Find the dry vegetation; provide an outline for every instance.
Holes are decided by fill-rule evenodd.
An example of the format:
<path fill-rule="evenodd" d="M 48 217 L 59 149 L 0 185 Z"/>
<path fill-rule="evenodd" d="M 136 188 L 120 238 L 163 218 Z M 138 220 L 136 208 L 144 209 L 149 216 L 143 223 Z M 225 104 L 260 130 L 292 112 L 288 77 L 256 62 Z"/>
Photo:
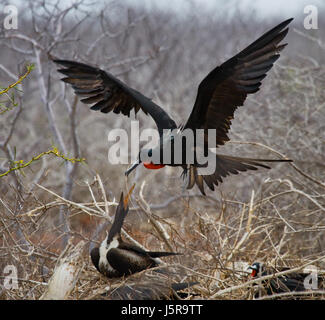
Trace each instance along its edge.
<path fill-rule="evenodd" d="M 101 66 L 164 106 L 178 122 L 184 121 L 193 104 L 198 83 L 211 69 L 281 20 L 276 18 L 261 22 L 252 16 L 245 16 L 235 10 L 221 16 L 194 10 L 192 14 L 181 18 L 173 14 L 126 7 L 110 0 L 100 8 L 81 3 L 72 7 L 57 7 L 49 1 L 29 1 L 20 12 L 18 30 L 0 30 L 1 56 L 0 67 L 1 87 L 13 82 L 23 73 L 23 67 L 27 62 L 35 64 L 35 69 L 14 93 L 17 106 L 0 115 L 0 174 L 7 171 L 15 160 L 27 161 L 54 146 L 68 158 L 85 158 L 87 162 L 79 164 L 48 156 L 19 171 L 14 171 L 0 179 L 0 299 L 38 299 L 44 294 L 58 258 L 68 243 L 84 243 L 77 282 L 68 299 L 90 299 L 108 283 L 93 267 L 89 258 L 89 250 L 104 238 L 121 191 L 137 182 L 123 234 L 151 250 L 174 250 L 184 255 L 163 260 L 179 271 L 178 280 L 200 282 L 193 290 L 205 299 L 253 299 L 252 281 L 248 278 L 247 266 L 255 261 L 261 261 L 273 266 L 301 268 L 313 263 L 320 271 L 325 269 L 325 92 L 324 27 L 319 20 L 319 30 L 303 30 L 301 16 L 296 18 L 286 39 L 289 44 L 264 82 L 260 92 L 249 98 L 236 114 L 231 133 L 232 141 L 223 148 L 223 152 L 258 157 L 288 157 L 295 161 L 291 164 L 277 164 L 270 171 L 262 170 L 228 178 L 216 192 L 210 192 L 203 198 L 195 188 L 189 192 L 181 189 L 180 171 L 166 168 L 154 173 L 141 168 L 126 181 L 124 177 L 125 165 L 111 166 L 107 160 L 107 132 L 113 128 L 130 128 L 129 119 L 112 114 L 106 115 L 90 111 L 74 97 L 73 92 L 62 83 L 48 54 L 61 58 L 73 59 Z M 6 290 L 3 286 L 5 265 L 14 265 L 18 268 L 19 289 Z M 141 129 L 154 123 L 144 115 L 139 115 Z M 118 285 L 125 280 L 114 280 L 110 285 Z M 314 294 L 313 299 L 324 298 Z M 8 107 L 12 101 L 2 103 Z M 304 294 L 301 298 L 312 298 Z"/>

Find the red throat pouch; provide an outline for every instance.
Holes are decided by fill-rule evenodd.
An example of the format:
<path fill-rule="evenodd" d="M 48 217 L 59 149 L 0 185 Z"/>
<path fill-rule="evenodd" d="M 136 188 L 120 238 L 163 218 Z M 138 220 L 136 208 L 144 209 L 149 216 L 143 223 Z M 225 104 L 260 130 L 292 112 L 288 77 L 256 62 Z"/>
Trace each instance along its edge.
<path fill-rule="evenodd" d="M 148 162 L 144 162 L 143 165 L 148 169 L 159 169 L 164 167 L 166 165 L 162 164 L 155 164 L 151 162 L 150 163 Z"/>

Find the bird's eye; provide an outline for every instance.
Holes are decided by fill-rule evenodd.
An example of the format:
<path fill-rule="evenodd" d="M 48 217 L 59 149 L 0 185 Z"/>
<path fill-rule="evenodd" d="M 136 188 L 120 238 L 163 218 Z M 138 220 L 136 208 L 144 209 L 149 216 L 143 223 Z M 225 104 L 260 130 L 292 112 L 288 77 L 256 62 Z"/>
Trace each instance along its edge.
<path fill-rule="evenodd" d="M 148 156 L 151 157 L 152 157 L 152 150 L 151 148 L 148 152 Z"/>

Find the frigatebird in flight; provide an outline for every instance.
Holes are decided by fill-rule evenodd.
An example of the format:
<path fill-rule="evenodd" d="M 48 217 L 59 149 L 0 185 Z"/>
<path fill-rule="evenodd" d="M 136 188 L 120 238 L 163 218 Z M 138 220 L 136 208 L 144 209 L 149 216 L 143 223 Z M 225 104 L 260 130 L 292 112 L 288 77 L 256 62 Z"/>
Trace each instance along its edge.
<path fill-rule="evenodd" d="M 65 60 L 52 60 L 65 68 L 57 70 L 65 75 L 64 82 L 71 84 L 76 94 L 84 97 L 81 101 L 87 104 L 94 104 L 91 109 L 107 113 L 112 112 L 129 116 L 132 109 L 136 113 L 141 109 L 145 114 L 149 114 L 156 123 L 160 137 L 160 141 L 156 148 L 141 150 L 137 160 L 126 172 L 126 176 L 142 162 L 147 169 L 159 169 L 166 165 L 183 167 L 183 177 L 187 177 L 187 189 L 191 189 L 196 184 L 204 195 L 204 182 L 212 191 L 228 174 L 237 174 L 242 171 L 255 170 L 259 167 L 270 169 L 265 163 L 270 162 L 293 161 L 285 159 L 280 160 L 243 158 L 213 153 L 215 164 L 214 170 L 208 174 L 202 174 L 199 169 L 205 167 L 209 163 L 199 163 L 197 159 L 198 152 L 210 153 L 208 147 L 214 148 L 224 145 L 229 139 L 228 134 L 235 111 L 238 107 L 243 105 L 248 94 L 253 94 L 259 90 L 263 79 L 279 57 L 282 50 L 287 44 L 280 44 L 288 32 L 288 24 L 294 19 L 292 18 L 281 23 L 263 35 L 243 50 L 213 70 L 203 79 L 198 88 L 195 104 L 185 125 L 177 126 L 174 120 L 159 106 L 151 100 L 113 76 L 113 75 L 98 68 L 77 62 Z M 163 155 L 173 142 L 174 136 L 170 134 L 175 129 L 180 136 L 185 129 L 196 131 L 201 128 L 204 133 L 203 147 L 198 145 L 196 139 L 190 149 L 194 152 L 194 161 L 187 162 L 187 154 L 190 150 L 182 145 L 181 152 L 181 162 L 175 160 L 175 155 L 172 148 L 171 158 L 165 161 Z M 214 145 L 208 146 L 209 130 L 214 129 L 216 135 Z M 159 150 L 159 159 L 153 162 L 149 159 Z"/>
<path fill-rule="evenodd" d="M 178 255 L 178 253 L 170 252 L 154 252 L 146 251 L 139 247 L 133 244 L 131 244 L 123 240 L 121 236 L 121 229 L 125 218 L 129 210 L 128 204 L 128 200 L 134 187 L 133 185 L 128 195 L 124 198 L 122 192 L 116 211 L 113 224 L 107 236 L 100 246 L 91 250 L 91 260 L 98 271 L 104 275 L 110 278 L 126 276 L 150 268 L 158 266 L 160 264 L 154 259 L 165 256 Z"/>

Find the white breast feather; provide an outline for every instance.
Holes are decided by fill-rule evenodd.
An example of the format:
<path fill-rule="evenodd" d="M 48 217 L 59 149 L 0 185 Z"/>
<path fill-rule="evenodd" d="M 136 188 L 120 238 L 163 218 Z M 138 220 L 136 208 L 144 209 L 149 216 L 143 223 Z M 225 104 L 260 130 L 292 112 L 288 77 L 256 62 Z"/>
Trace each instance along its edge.
<path fill-rule="evenodd" d="M 116 236 L 115 238 L 114 236 L 113 241 L 112 240 L 108 246 L 107 243 L 107 237 L 101 244 L 99 250 L 100 259 L 99 262 L 99 267 L 100 271 L 102 269 L 109 271 L 114 271 L 114 270 L 110 264 L 108 263 L 107 258 L 106 256 L 108 251 L 114 248 L 117 248 L 119 244 L 119 243 Z"/>

